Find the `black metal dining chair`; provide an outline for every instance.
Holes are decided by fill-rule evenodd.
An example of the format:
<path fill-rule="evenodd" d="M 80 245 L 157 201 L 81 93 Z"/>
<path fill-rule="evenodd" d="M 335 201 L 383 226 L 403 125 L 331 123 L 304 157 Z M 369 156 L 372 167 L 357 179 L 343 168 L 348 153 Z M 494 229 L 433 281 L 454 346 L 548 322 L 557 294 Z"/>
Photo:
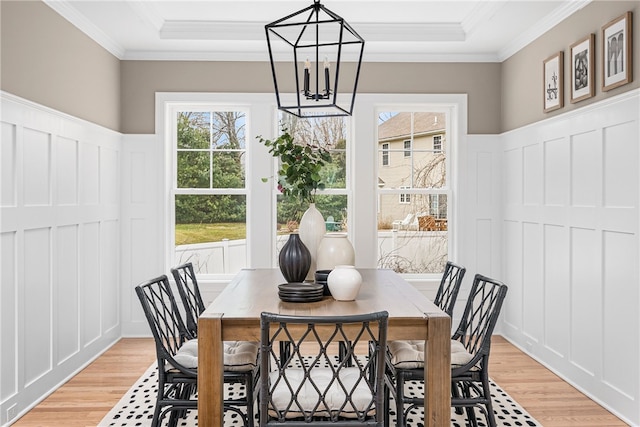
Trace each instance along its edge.
<path fill-rule="evenodd" d="M 161 425 L 165 416 L 170 412 L 169 425 L 176 426 L 179 418 L 185 415 L 187 410 L 196 410 L 198 401 L 196 397 L 198 368 L 198 340 L 191 336 L 184 323 L 167 277 L 163 275 L 136 286 L 135 290 L 141 304 L 155 341 L 158 371 L 158 390 L 152 423 L 153 427 Z M 224 345 L 224 383 L 240 382 L 252 378 L 245 385 L 248 391 L 245 397 L 224 400 L 224 409 L 236 412 L 247 426 L 253 426 L 253 373 L 257 367 L 257 359 L 258 347 L 256 343 L 235 342 Z"/>
<path fill-rule="evenodd" d="M 166 275 L 163 275 L 136 286 L 135 290 L 141 304 L 155 341 L 158 371 L 158 390 L 152 423 L 152 427 L 159 426 L 167 413 L 171 412 L 169 425 L 175 426 L 179 417 L 187 410 L 197 409 L 197 400 L 191 396 L 197 385 L 197 341 L 190 340 L 180 314 Z"/>
<path fill-rule="evenodd" d="M 395 360 L 404 359 L 403 366 L 408 367 L 415 365 L 416 369 L 396 369 L 395 374 L 396 380 L 395 384 L 396 388 L 394 395 L 396 398 L 396 403 L 397 421 L 398 425 L 404 425 L 405 412 L 403 408 L 405 403 L 411 403 L 405 398 L 404 387 L 406 381 L 415 380 L 424 380 L 424 375 L 423 370 L 419 368 L 424 366 L 423 362 L 424 358 L 424 343 L 421 341 L 401 341 L 399 342 L 390 342 L 389 347 L 394 349 L 395 355 L 388 354 L 389 357 Z M 434 302 L 439 308 L 452 317 L 460 288 L 466 272 L 466 268 L 451 261 L 447 261 L 435 297 Z M 421 355 L 419 349 L 423 350 Z"/>
<path fill-rule="evenodd" d="M 198 318 L 204 312 L 205 307 L 195 272 L 191 262 L 187 262 L 171 269 L 185 312 L 185 323 L 188 331 L 193 338 L 197 338 L 198 328 Z M 230 398 L 225 401 L 229 408 L 240 406 L 245 408 L 244 412 L 238 412 L 243 418 L 245 425 L 254 426 L 254 416 L 253 403 L 255 399 L 253 392 L 255 385 L 257 370 L 257 363 L 255 359 L 253 364 L 242 366 L 225 365 L 224 380 L 226 384 L 242 384 L 244 391 L 244 397 Z M 253 349 L 258 343 L 238 341 L 228 341 L 223 344 L 228 360 L 231 354 L 241 354 L 248 349 L 253 353 Z"/>
<path fill-rule="evenodd" d="M 477 425 L 474 408 L 480 408 L 491 427 L 496 426 L 489 386 L 488 364 L 490 352 L 491 336 L 497 322 L 503 301 L 507 292 L 507 285 L 476 273 L 467 301 L 463 315 L 451 340 L 451 375 L 452 385 L 451 406 L 458 410 L 465 409 L 468 421 L 472 427 Z M 415 380 L 424 380 L 424 341 L 393 341 L 389 343 L 388 362 L 392 377 L 395 381 L 394 396 L 396 400 L 397 426 L 405 426 L 408 413 L 415 407 L 423 405 L 423 399 L 419 397 L 409 397 L 405 395 L 405 382 Z"/>
<path fill-rule="evenodd" d="M 259 389 L 259 414 L 260 426 L 305 426 L 309 425 L 330 426 L 383 426 L 388 424 L 388 395 L 385 376 L 385 356 L 388 312 L 378 312 L 369 314 L 328 317 L 289 316 L 262 312 L 261 319 L 260 374 Z M 277 361 L 281 356 L 279 342 L 287 342 L 291 350 L 283 361 Z M 345 346 L 345 358 L 341 359 L 338 348 L 341 341 Z"/>

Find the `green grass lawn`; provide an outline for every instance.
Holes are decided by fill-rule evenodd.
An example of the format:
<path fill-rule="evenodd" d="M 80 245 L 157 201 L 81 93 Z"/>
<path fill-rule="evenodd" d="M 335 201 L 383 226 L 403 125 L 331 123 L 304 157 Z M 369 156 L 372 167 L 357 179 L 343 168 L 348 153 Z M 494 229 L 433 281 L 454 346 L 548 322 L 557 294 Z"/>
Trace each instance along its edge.
<path fill-rule="evenodd" d="M 218 242 L 224 239 L 235 240 L 246 238 L 246 223 L 216 223 L 212 224 L 176 224 L 176 245 L 193 244 L 199 243 Z"/>

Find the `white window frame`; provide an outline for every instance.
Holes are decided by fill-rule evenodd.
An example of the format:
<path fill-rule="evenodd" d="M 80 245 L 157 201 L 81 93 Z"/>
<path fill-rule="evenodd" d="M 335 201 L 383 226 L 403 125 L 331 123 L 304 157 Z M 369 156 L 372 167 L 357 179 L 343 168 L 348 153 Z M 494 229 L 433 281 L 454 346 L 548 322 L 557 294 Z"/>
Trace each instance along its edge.
<path fill-rule="evenodd" d="M 156 133 L 164 144 L 164 175 L 165 179 L 162 210 L 165 214 L 158 220 L 161 224 L 164 259 L 164 270 L 168 271 L 174 264 L 175 238 L 173 225 L 175 221 L 174 201 L 177 176 L 174 139 L 177 111 L 194 110 L 240 110 L 246 112 L 246 162 L 245 189 L 206 189 L 207 194 L 246 194 L 247 212 L 247 267 L 262 268 L 272 267 L 273 256 L 271 251 L 264 251 L 265 246 L 275 249 L 275 236 L 270 233 L 271 229 L 262 225 L 273 218 L 274 213 L 262 208 L 271 204 L 270 199 L 276 195 L 271 191 L 264 191 L 266 184 L 260 178 L 273 175 L 273 158 L 265 147 L 256 141 L 256 134 L 272 138 L 277 128 L 277 124 L 273 97 L 267 94 L 199 93 L 156 93 Z M 199 279 L 212 282 L 229 281 L 235 274 L 210 274 L 198 275 Z"/>
<path fill-rule="evenodd" d="M 412 141 L 410 138 L 409 140 L 405 140 L 403 141 L 404 157 L 412 157 L 412 150 L 413 146 Z M 407 148 L 407 144 L 408 142 L 408 146 Z"/>
<path fill-rule="evenodd" d="M 440 202 L 441 196 L 444 194 L 429 194 L 430 211 L 429 214 L 435 218 L 440 219 L 446 219 L 446 217 L 442 217 L 440 214 Z"/>
<path fill-rule="evenodd" d="M 442 151 L 442 147 L 443 135 L 434 135 L 433 138 L 433 151 L 436 152 L 440 152 Z M 436 138 L 438 142 L 438 146 L 436 149 Z"/>
<path fill-rule="evenodd" d="M 431 95 L 403 94 L 363 94 L 357 97 L 353 125 L 357 132 L 357 140 L 359 144 L 356 148 L 358 161 L 353 174 L 355 181 L 353 203 L 364 208 L 356 211 L 358 219 L 353 225 L 354 245 L 356 252 L 356 264 L 365 267 L 376 268 L 378 255 L 377 236 L 377 209 L 366 208 L 370 206 L 379 206 L 379 190 L 385 191 L 389 194 L 407 193 L 408 190 L 379 188 L 377 166 L 371 172 L 371 164 L 377 165 L 377 144 L 369 142 L 378 140 L 377 132 L 378 126 L 378 113 L 385 111 L 429 111 L 446 113 L 447 145 L 447 190 L 431 190 L 432 193 L 448 194 L 448 257 L 457 260 L 460 249 L 457 194 L 461 191 L 459 175 L 466 169 L 460 165 L 460 160 L 464 158 L 465 140 L 467 133 L 467 96 L 463 94 L 435 94 Z M 439 274 L 404 274 L 403 276 L 411 282 L 438 280 Z M 367 150 L 368 144 L 372 145 L 370 154 Z M 412 188 L 411 193 L 417 192 Z"/>
<path fill-rule="evenodd" d="M 399 203 L 402 204 L 410 204 L 411 202 L 411 193 L 400 193 L 399 196 Z M 412 187 L 406 186 L 400 186 L 400 189 L 409 189 Z"/>
<path fill-rule="evenodd" d="M 382 146 L 382 166 L 389 166 L 390 164 L 390 144 L 388 143 L 383 143 Z"/>
<path fill-rule="evenodd" d="M 356 265 L 360 268 L 377 268 L 377 220 L 378 182 L 376 169 L 379 159 L 378 146 L 370 141 L 377 141 L 377 111 L 420 111 L 442 111 L 447 113 L 447 151 L 448 171 L 455 170 L 447 179 L 452 196 L 448 198 L 449 257 L 456 259 L 460 248 L 457 197 L 460 190 L 458 175 L 464 171 L 459 161 L 465 158 L 465 140 L 467 133 L 467 96 L 463 94 L 358 94 L 348 131 L 352 142 L 347 149 L 347 161 L 350 167 L 347 178 L 348 216 L 350 222 L 348 235 L 356 251 Z M 167 111 L 176 105 L 214 103 L 220 106 L 243 106 L 248 109 L 247 130 L 247 171 L 246 175 L 247 203 L 247 237 L 251 242 L 248 247 L 247 263 L 250 268 L 275 268 L 275 236 L 271 228 L 263 225 L 275 222 L 275 186 L 269 191 L 264 191 L 266 185 L 261 178 L 273 176 L 275 161 L 264 146 L 255 140 L 256 134 L 272 139 L 278 132 L 277 113 L 272 93 L 171 93 L 156 93 L 156 132 L 149 144 L 164 144 L 162 175 L 165 179 L 160 205 L 154 209 L 159 213 L 153 226 L 157 231 L 159 250 L 165 257 L 156 267 L 166 270 L 171 266 L 174 237 L 169 226 L 175 221 L 169 208 L 171 199 L 172 166 L 171 144 L 167 144 L 167 135 L 171 134 L 172 121 L 168 120 Z M 408 280 L 436 280 L 430 275 L 403 275 Z M 228 282 L 231 276 L 204 278 L 211 281 Z M 397 193 L 408 191 L 397 189 Z"/>

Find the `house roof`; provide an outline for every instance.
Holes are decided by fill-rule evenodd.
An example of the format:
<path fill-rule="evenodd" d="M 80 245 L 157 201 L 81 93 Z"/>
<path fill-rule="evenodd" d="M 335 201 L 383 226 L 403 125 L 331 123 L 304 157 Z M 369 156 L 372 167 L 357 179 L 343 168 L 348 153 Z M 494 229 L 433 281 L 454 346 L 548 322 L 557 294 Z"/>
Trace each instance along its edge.
<path fill-rule="evenodd" d="M 411 116 L 414 115 L 414 135 L 419 134 L 431 133 L 445 130 L 445 117 L 444 113 L 425 112 L 417 112 L 413 113 L 407 112 L 401 112 L 388 119 L 378 127 L 378 140 L 390 140 L 394 139 L 405 138 L 410 135 L 411 123 Z"/>

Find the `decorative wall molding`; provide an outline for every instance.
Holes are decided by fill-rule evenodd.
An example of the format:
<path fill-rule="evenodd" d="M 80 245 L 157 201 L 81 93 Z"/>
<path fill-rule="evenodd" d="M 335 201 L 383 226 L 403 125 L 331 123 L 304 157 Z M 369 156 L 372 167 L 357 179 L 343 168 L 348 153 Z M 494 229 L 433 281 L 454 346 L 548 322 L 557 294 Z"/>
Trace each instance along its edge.
<path fill-rule="evenodd" d="M 503 134 L 501 146 L 502 166 L 502 264 L 504 281 L 510 286 L 503 312 L 503 333 L 508 339 L 590 397 L 632 425 L 640 424 L 640 369 L 637 362 L 640 358 L 640 319 L 638 307 L 640 299 L 639 249 L 640 149 L 640 91 L 635 90 L 571 112 Z"/>
<path fill-rule="evenodd" d="M 0 353 L 0 425 L 9 422 L 7 409 L 18 416 L 25 412 L 101 354 L 121 336 L 120 291 L 120 162 L 121 134 L 5 93 L 0 93 L 1 111 L 0 126 L 2 141 L 0 148 L 0 234 L 1 264 L 0 311 L 2 315 Z"/>

